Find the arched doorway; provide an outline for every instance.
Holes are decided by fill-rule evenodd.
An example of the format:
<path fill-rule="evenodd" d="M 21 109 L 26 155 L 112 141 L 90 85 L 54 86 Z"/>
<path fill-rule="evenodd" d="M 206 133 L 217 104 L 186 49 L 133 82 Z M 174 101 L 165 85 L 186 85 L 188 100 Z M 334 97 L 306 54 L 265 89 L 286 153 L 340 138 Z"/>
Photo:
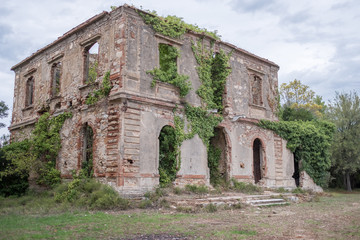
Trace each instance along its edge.
<path fill-rule="evenodd" d="M 208 166 L 210 170 L 210 183 L 214 186 L 221 184 L 225 184 L 228 179 L 227 166 L 228 166 L 227 159 L 227 144 L 225 135 L 224 128 L 218 127 L 214 129 L 214 136 L 210 140 L 210 146 L 208 150 Z"/>
<path fill-rule="evenodd" d="M 176 176 L 177 168 L 176 170 L 177 165 L 176 156 L 177 158 L 176 145 L 176 138 L 175 131 L 173 127 L 166 125 L 168 126 L 164 126 L 160 132 L 158 139 L 159 139 L 159 169 L 158 167 L 160 177 L 159 181 L 161 186 L 166 186 L 170 184 L 175 180 Z"/>
<path fill-rule="evenodd" d="M 81 168 L 85 174 L 86 176 L 91 177 L 93 174 L 93 146 L 94 136 L 93 129 L 87 124 L 89 123 L 85 123 L 83 126 L 82 130 L 83 140 L 82 159 Z"/>
<path fill-rule="evenodd" d="M 263 156 L 263 149 L 261 141 L 258 138 L 254 140 L 253 145 L 253 172 L 255 183 L 255 184 L 259 182 L 262 178 L 262 174 Z"/>
<path fill-rule="evenodd" d="M 300 185 L 300 169 L 299 162 L 300 160 L 295 157 L 296 155 L 297 154 L 293 154 L 294 158 L 294 172 L 292 176 L 293 177 L 295 181 L 296 187 L 299 187 Z"/>

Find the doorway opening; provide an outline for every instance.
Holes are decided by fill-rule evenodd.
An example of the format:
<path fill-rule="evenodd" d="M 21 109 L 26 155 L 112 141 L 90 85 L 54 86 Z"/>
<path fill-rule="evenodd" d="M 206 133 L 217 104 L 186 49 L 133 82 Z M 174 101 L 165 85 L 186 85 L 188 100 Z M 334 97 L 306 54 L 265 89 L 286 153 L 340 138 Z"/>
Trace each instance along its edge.
<path fill-rule="evenodd" d="M 210 183 L 214 186 L 220 185 L 224 185 L 228 181 L 227 162 L 227 144 L 225 135 L 224 128 L 218 127 L 214 129 L 214 136 L 210 140 L 210 145 L 208 151 L 208 166 L 210 170 Z"/>
<path fill-rule="evenodd" d="M 300 171 L 299 162 L 296 158 L 295 156 L 296 156 L 294 153 L 294 172 L 292 177 L 293 177 L 295 181 L 296 187 L 299 187 L 300 185 Z"/>
<path fill-rule="evenodd" d="M 261 141 L 258 138 L 254 140 L 253 147 L 253 172 L 255 183 L 256 185 L 262 178 L 262 174 L 263 156 L 263 149 Z"/>
<path fill-rule="evenodd" d="M 176 159 L 177 155 L 176 148 L 176 140 L 175 129 L 168 125 L 164 126 L 160 132 L 158 139 L 159 139 L 159 169 L 158 167 L 160 177 L 159 181 L 161 186 L 167 186 L 174 181 L 176 177 L 177 168 L 177 163 Z"/>

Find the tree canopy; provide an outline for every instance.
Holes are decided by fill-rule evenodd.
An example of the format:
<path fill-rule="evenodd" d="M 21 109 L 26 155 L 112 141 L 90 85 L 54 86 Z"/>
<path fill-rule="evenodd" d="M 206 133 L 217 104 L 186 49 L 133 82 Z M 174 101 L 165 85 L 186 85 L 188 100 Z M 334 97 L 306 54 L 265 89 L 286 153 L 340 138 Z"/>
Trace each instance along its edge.
<path fill-rule="evenodd" d="M 7 111 L 8 111 L 9 108 L 8 107 L 5 103 L 4 101 L 0 101 L 0 119 L 3 118 L 7 117 L 8 115 Z M 4 123 L 0 123 L 0 128 L 5 127 L 5 124 Z"/>
<path fill-rule="evenodd" d="M 332 148 L 332 162 L 335 172 L 339 173 L 344 176 L 344 178 L 347 190 L 351 191 L 350 175 L 360 170 L 360 99 L 356 92 L 351 92 L 349 93 L 336 93 L 336 96 L 332 102 L 328 105 L 328 117 L 336 126 L 336 131 L 333 139 Z"/>
<path fill-rule="evenodd" d="M 282 119 L 286 121 L 299 120 L 307 121 L 322 116 L 324 107 L 325 105 L 320 96 L 316 96 L 314 91 L 310 89 L 310 87 L 304 84 L 302 84 L 300 80 L 295 79 L 289 83 L 282 83 L 280 87 L 280 93 L 281 101 L 283 104 L 280 109 Z"/>

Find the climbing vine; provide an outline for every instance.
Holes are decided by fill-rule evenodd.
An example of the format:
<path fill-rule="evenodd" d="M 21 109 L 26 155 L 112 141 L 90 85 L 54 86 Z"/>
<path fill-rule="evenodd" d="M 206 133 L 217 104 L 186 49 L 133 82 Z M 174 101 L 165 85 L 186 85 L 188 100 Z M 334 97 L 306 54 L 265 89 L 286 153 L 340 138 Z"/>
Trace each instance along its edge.
<path fill-rule="evenodd" d="M 10 144 L 4 149 L 6 158 L 12 163 L 0 173 L 3 176 L 14 173 L 28 174 L 31 170 L 36 172 L 39 176 L 38 179 L 38 183 L 50 186 L 60 182 L 60 173 L 56 168 L 56 160 L 58 153 L 61 148 L 61 144 L 60 131 L 65 120 L 72 117 L 71 113 L 67 112 L 51 118 L 49 113 L 47 112 L 41 116 L 37 122 L 30 138 L 19 142 L 15 142 Z"/>
<path fill-rule="evenodd" d="M 219 162 L 221 158 L 221 152 L 222 152 L 220 148 L 213 146 L 208 148 L 208 166 L 210 170 L 210 183 L 214 186 L 218 185 L 221 181 L 220 180 L 222 177 L 219 170 Z"/>
<path fill-rule="evenodd" d="M 178 74 L 177 69 L 177 58 L 180 57 L 180 53 L 177 48 L 166 44 L 159 44 L 159 48 L 160 68 L 155 68 L 146 72 L 153 76 L 152 87 L 156 86 L 156 81 L 160 81 L 168 83 L 174 85 L 180 89 L 180 96 L 183 97 L 187 95 L 191 88 L 191 84 L 188 80 L 190 76 L 182 75 Z"/>
<path fill-rule="evenodd" d="M 165 17 L 161 17 L 157 15 L 156 11 L 137 11 L 139 15 L 143 18 L 144 22 L 149 25 L 157 32 L 163 35 L 174 38 L 178 39 L 189 30 L 197 33 L 204 34 L 208 35 L 215 39 L 219 40 L 220 38 L 216 31 L 211 32 L 204 28 L 201 28 L 196 25 L 185 23 L 182 18 L 175 16 L 171 16 L 169 15 Z"/>
<path fill-rule="evenodd" d="M 199 107 L 194 107 L 188 104 L 187 104 L 185 109 L 186 119 L 189 121 L 190 125 L 190 132 L 186 135 L 186 139 L 190 139 L 194 137 L 196 133 L 197 134 L 198 134 L 207 148 L 209 149 L 210 143 L 210 138 L 214 136 L 214 128 L 223 120 L 222 116 L 213 114 L 214 113 L 210 113 L 206 110 Z"/>
<path fill-rule="evenodd" d="M 280 136 L 288 141 L 287 148 L 293 152 L 294 154 L 295 161 L 299 162 L 301 161 L 302 170 L 305 170 L 314 181 L 317 184 L 321 186 L 326 186 L 329 167 L 330 169 L 331 163 L 329 149 L 335 128 L 334 124 L 324 121 L 286 121 L 274 122 L 266 120 L 262 120 L 258 123 L 261 127 L 272 130 Z"/>
<path fill-rule="evenodd" d="M 220 112 L 224 108 L 222 103 L 226 80 L 231 72 L 229 61 L 230 57 L 232 53 L 226 54 L 222 49 L 216 54 L 210 49 L 204 48 L 200 39 L 196 44 L 192 42 L 192 49 L 194 53 L 197 63 L 199 64 L 196 68 L 197 72 L 202 84 L 197 91 L 197 93 L 202 99 L 209 109 L 218 109 Z"/>
<path fill-rule="evenodd" d="M 192 49 L 194 53 L 196 60 L 199 65 L 196 69 L 202 84 L 196 92 L 203 101 L 202 107 L 196 107 L 186 104 L 185 109 L 185 116 L 188 123 L 187 132 L 184 131 L 185 123 L 184 119 L 174 113 L 175 131 L 175 137 L 171 138 L 174 149 L 174 156 L 170 156 L 176 158 L 177 166 L 172 164 L 165 169 L 159 168 L 160 175 L 164 175 L 166 171 L 174 176 L 179 168 L 181 159 L 180 154 L 180 149 L 181 145 L 184 140 L 193 138 L 197 134 L 201 138 L 213 160 L 209 165 L 210 168 L 218 168 L 218 151 L 213 151 L 210 146 L 210 138 L 214 136 L 214 129 L 223 119 L 221 115 L 212 113 L 207 109 L 216 109 L 221 113 L 223 109 L 223 94 L 225 87 L 226 80 L 231 72 L 229 61 L 231 54 L 227 54 L 221 50 L 216 54 L 211 49 L 205 49 L 202 45 L 200 40 L 196 44 L 192 44 Z M 185 97 L 191 89 L 191 83 L 187 81 L 189 77 L 177 74 L 177 59 L 180 55 L 179 50 L 172 46 L 164 44 L 159 44 L 160 67 L 146 72 L 153 76 L 152 86 L 154 87 L 157 81 L 166 82 L 172 84 L 180 89 L 180 96 Z M 195 25 L 185 23 L 182 19 L 175 16 L 160 17 L 154 12 L 147 12 L 137 11 L 147 25 L 151 25 L 156 32 L 169 37 L 178 39 L 189 30 L 212 37 L 212 42 L 221 38 L 216 32 L 210 32 Z M 168 154 L 164 149 L 160 149 L 160 157 Z M 161 181 L 172 181 L 172 178 L 163 177 Z M 214 169 L 213 173 L 217 172 Z"/>
<path fill-rule="evenodd" d="M 89 93 L 85 101 L 86 104 L 91 105 L 92 105 L 99 101 L 100 99 L 105 97 L 109 95 L 112 87 L 110 81 L 110 71 L 107 71 L 104 76 L 103 79 L 102 83 L 101 88 Z"/>

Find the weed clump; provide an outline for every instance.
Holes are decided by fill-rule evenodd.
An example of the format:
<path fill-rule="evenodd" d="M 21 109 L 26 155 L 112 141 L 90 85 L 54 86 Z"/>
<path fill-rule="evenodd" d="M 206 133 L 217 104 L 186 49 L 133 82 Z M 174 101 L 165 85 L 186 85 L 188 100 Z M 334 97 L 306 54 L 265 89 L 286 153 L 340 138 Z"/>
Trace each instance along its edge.
<path fill-rule="evenodd" d="M 301 188 L 298 187 L 296 188 L 291 192 L 297 194 L 303 194 L 307 192 Z"/>
<path fill-rule="evenodd" d="M 209 190 L 207 186 L 203 185 L 192 185 L 188 184 L 185 186 L 185 190 L 192 193 L 201 194 L 205 194 L 209 192 Z"/>
<path fill-rule="evenodd" d="M 231 189 L 238 192 L 247 193 L 258 193 L 262 192 L 262 189 L 259 187 L 250 183 L 240 182 L 233 178 L 231 180 L 232 184 Z"/>
<path fill-rule="evenodd" d="M 206 205 L 204 209 L 206 212 L 213 213 L 217 211 L 217 206 L 215 204 L 209 203 L 211 204 Z"/>

